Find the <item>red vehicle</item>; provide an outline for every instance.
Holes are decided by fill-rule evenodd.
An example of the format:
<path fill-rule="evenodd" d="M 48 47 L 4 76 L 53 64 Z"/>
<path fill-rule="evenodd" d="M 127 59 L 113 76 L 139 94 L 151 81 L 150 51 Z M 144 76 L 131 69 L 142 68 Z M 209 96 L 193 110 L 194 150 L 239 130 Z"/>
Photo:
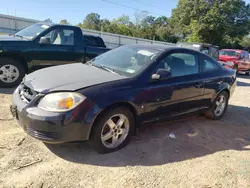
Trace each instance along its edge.
<path fill-rule="evenodd" d="M 219 62 L 223 64 L 225 67 L 229 67 L 235 69 L 238 73 L 238 71 L 242 72 L 246 72 L 248 75 L 250 71 L 250 65 L 249 52 L 243 50 L 229 49 L 221 49 L 219 55 Z"/>

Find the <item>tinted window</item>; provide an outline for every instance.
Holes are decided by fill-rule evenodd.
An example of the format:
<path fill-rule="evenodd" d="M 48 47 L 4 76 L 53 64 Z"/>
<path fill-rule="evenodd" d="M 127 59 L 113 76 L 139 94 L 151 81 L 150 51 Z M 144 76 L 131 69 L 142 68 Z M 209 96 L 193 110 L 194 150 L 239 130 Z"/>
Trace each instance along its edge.
<path fill-rule="evenodd" d="M 211 56 L 217 60 L 218 60 L 219 56 L 219 50 L 217 48 L 213 47 L 211 47 Z"/>
<path fill-rule="evenodd" d="M 18 35 L 23 36 L 23 37 L 32 39 L 50 27 L 51 26 L 49 26 L 45 24 L 42 24 L 38 23 L 33 25 L 32 25 L 16 33 L 16 35 Z"/>
<path fill-rule="evenodd" d="M 240 56 L 240 58 L 244 58 L 244 52 L 242 52 Z"/>
<path fill-rule="evenodd" d="M 249 53 L 246 51 L 244 51 L 244 57 L 245 59 L 249 59 Z"/>
<path fill-rule="evenodd" d="M 171 72 L 172 73 L 172 77 L 184 76 L 187 75 L 196 74 L 199 72 L 198 65 L 198 56 L 192 54 L 186 53 L 174 53 L 170 55 L 169 55 L 161 62 L 162 68 L 164 68 Z"/>
<path fill-rule="evenodd" d="M 240 53 L 232 50 L 220 50 L 219 53 L 220 55 L 231 56 L 235 56 L 235 57 L 240 55 Z"/>
<path fill-rule="evenodd" d="M 208 55 L 209 53 L 209 47 L 207 47 L 203 46 L 201 50 L 202 53 L 204 53 Z"/>
<path fill-rule="evenodd" d="M 201 62 L 201 66 L 202 72 L 205 72 L 214 71 L 218 69 L 219 69 L 219 65 L 218 67 L 217 62 L 213 61 L 214 60 L 209 59 L 206 57 L 202 57 Z"/>
<path fill-rule="evenodd" d="M 103 41 L 100 37 L 97 37 L 89 35 L 84 35 L 84 39 L 85 45 L 90 46 L 94 46 L 105 47 L 105 45 Z"/>
<path fill-rule="evenodd" d="M 163 49 L 153 49 L 145 47 L 131 46 L 122 46 L 117 48 L 116 48 L 100 55 L 90 61 L 94 66 L 101 67 L 103 66 L 116 72 L 116 73 L 128 76 L 133 76 L 141 72 L 153 62 L 158 54 L 162 53 Z"/>
<path fill-rule="evenodd" d="M 74 32 L 73 30 L 61 29 L 55 29 L 51 31 L 44 36 L 45 37 L 49 39 L 50 43 L 50 44 L 55 45 L 74 45 Z"/>

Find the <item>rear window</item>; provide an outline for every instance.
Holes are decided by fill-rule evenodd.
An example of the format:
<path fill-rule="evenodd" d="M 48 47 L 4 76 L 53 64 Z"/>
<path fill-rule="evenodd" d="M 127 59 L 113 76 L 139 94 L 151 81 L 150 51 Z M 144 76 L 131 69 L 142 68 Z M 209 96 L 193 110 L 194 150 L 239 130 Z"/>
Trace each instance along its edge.
<path fill-rule="evenodd" d="M 84 35 L 83 38 L 84 36 L 84 41 L 87 46 L 95 46 L 102 47 L 106 47 L 102 39 L 99 37 Z"/>
<path fill-rule="evenodd" d="M 220 50 L 219 54 L 221 55 L 230 56 L 236 57 L 241 55 L 239 54 L 241 53 L 232 50 Z"/>

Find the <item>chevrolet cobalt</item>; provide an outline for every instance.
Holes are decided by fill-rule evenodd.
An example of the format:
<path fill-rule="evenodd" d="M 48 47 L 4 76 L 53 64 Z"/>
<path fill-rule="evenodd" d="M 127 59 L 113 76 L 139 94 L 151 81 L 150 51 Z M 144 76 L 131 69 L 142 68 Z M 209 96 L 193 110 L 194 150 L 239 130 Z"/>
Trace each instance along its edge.
<path fill-rule="evenodd" d="M 222 118 L 227 109 L 229 99 L 236 87 L 236 72 L 232 69 L 226 69 L 210 56 L 195 50 L 177 47 L 173 47 L 162 45 L 126 45 L 107 52 L 89 61 L 85 64 L 79 63 L 56 66 L 39 70 L 26 76 L 13 94 L 13 103 L 11 107 L 11 112 L 25 132 L 35 138 L 47 143 L 59 143 L 75 141 L 89 140 L 96 151 L 100 153 L 108 153 L 122 148 L 127 144 L 139 125 L 167 120 L 181 115 L 199 112 L 214 120 Z"/>

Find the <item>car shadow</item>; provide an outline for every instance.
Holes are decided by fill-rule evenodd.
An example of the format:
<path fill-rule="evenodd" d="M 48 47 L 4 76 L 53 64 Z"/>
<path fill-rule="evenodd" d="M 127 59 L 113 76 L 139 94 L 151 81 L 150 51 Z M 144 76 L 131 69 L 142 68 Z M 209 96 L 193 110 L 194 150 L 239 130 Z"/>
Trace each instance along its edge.
<path fill-rule="evenodd" d="M 12 94 L 15 90 L 17 88 L 0 88 L 0 94 Z"/>
<path fill-rule="evenodd" d="M 237 86 L 244 87 L 249 87 L 250 85 L 250 83 L 239 81 L 237 81 Z"/>
<path fill-rule="evenodd" d="M 248 79 L 250 78 L 250 76 L 245 74 L 246 73 L 237 73 L 237 78 L 241 78 Z"/>
<path fill-rule="evenodd" d="M 54 154 L 70 162 L 93 165 L 104 166 L 130 166 L 145 165 L 143 166 L 160 165 L 175 162 L 182 161 L 204 156 L 218 152 L 228 150 L 236 150 L 241 151 L 246 150 L 250 150 L 250 127 L 249 123 L 250 117 L 250 108 L 230 105 L 227 112 L 222 120 L 214 121 L 201 116 L 195 116 L 176 121 L 153 125 L 139 132 L 137 136 L 133 138 L 128 146 L 118 151 L 112 153 L 101 155 L 94 152 L 88 142 L 80 143 L 71 143 L 56 145 L 46 145 Z M 170 137 L 170 133 L 173 133 L 175 137 Z"/>

